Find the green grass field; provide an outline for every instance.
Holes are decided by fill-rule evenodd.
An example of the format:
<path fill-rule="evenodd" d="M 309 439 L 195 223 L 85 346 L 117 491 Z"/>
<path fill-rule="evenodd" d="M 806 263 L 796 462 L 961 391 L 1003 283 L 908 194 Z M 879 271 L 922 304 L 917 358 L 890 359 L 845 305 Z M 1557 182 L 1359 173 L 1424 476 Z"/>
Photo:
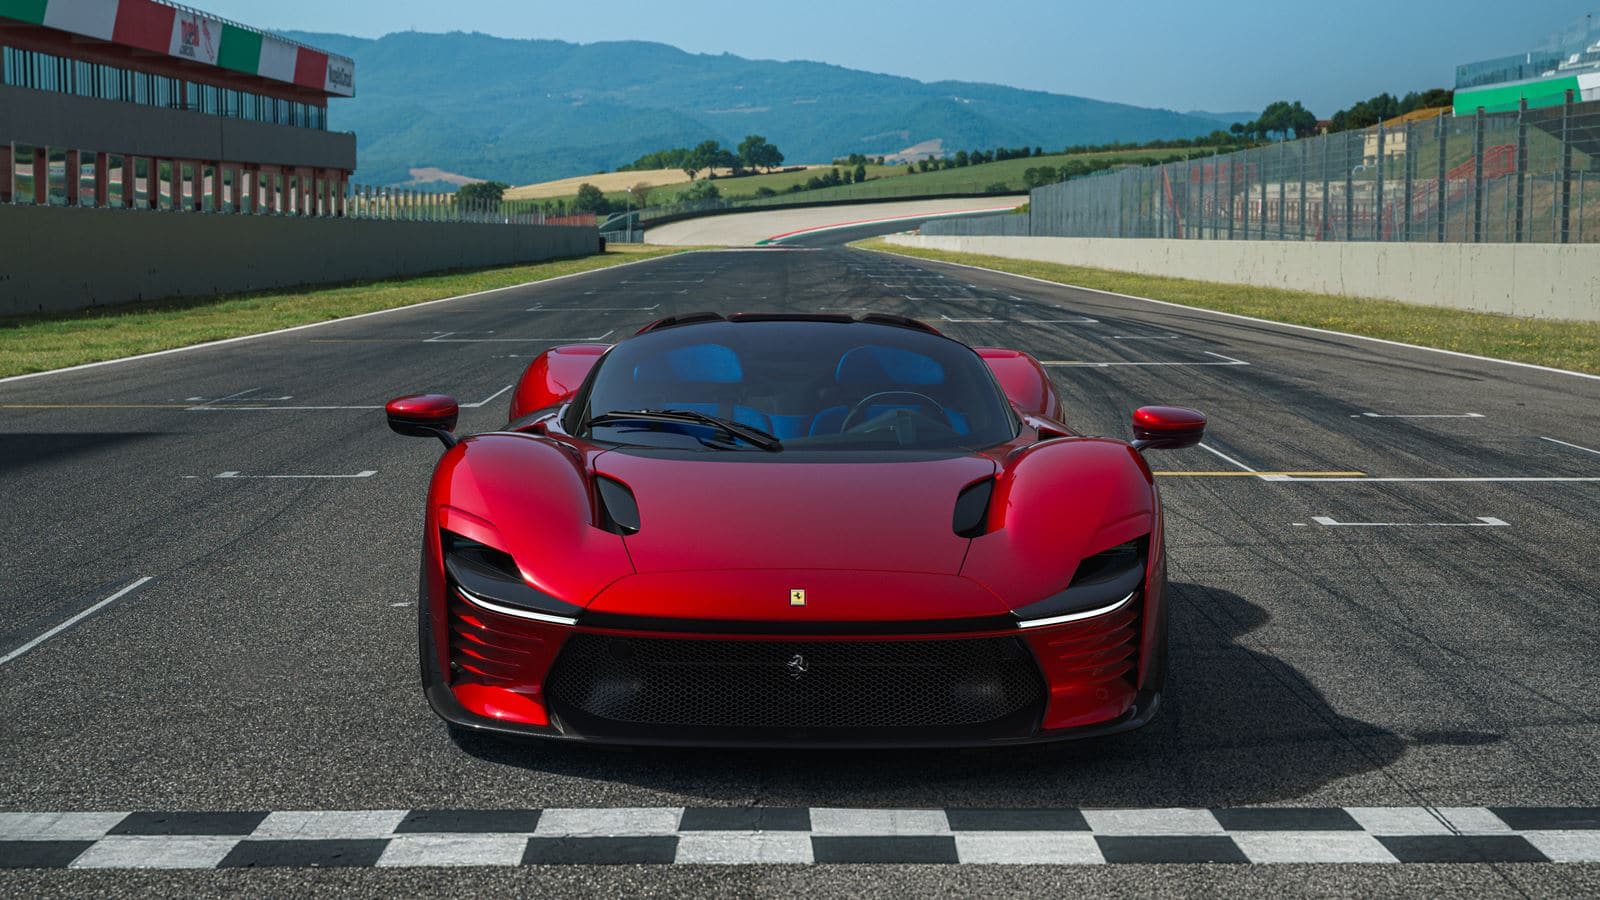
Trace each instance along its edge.
<path fill-rule="evenodd" d="M 632 261 L 681 252 L 690 248 L 629 249 L 578 259 L 315 288 L 131 304 L 64 315 L 0 318 L 0 377 L 37 372 L 248 335 L 455 296 L 600 269 Z"/>
<path fill-rule="evenodd" d="M 1053 155 L 1003 161 L 961 168 L 908 174 L 906 166 L 867 166 L 868 182 L 789 194 L 790 187 L 826 173 L 827 169 L 717 179 L 713 182 L 725 200 L 745 201 L 753 205 L 783 205 L 799 202 L 822 202 L 988 193 L 998 185 L 1004 185 L 1003 193 L 1020 193 L 1028 190 L 1024 177 L 1027 169 L 1048 166 L 1058 169 L 1072 162 L 1106 162 L 1115 165 L 1140 164 L 1152 158 L 1161 159 L 1176 155 L 1208 156 L 1212 150 L 1198 148 L 1187 150 L 1135 150 Z M 661 186 L 651 193 L 650 206 L 670 205 L 678 193 L 689 188 L 687 184 Z M 607 192 L 606 197 L 616 206 L 632 201 L 626 193 Z M 758 200 L 757 193 L 764 187 L 778 192 L 780 196 Z M 561 198 L 571 202 L 575 197 Z"/>
<path fill-rule="evenodd" d="M 921 258 L 979 266 L 1065 284 L 1144 297 L 1185 305 L 1419 345 L 1600 375 L 1600 323 L 1522 318 L 1417 305 L 1385 300 L 1361 299 L 1287 290 L 1149 276 L 1041 262 L 896 246 L 878 238 L 855 246 Z"/>

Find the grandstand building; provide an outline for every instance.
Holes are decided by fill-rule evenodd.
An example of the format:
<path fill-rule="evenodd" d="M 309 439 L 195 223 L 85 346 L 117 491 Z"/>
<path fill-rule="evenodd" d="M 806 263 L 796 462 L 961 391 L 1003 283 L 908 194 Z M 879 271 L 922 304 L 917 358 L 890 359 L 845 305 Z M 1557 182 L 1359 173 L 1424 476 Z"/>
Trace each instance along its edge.
<path fill-rule="evenodd" d="M 352 60 L 186 7 L 155 0 L 0 0 L 0 203 L 337 216 L 344 215 L 346 188 L 356 165 L 356 136 L 328 131 L 328 100 L 355 95 L 355 69 Z"/>
<path fill-rule="evenodd" d="M 1457 66 L 1455 104 L 1455 115 L 1471 115 L 1481 108 L 1489 113 L 1513 111 L 1525 100 L 1530 109 L 1566 104 L 1570 92 L 1572 101 L 1600 100 L 1600 24 L 1591 16 L 1553 37 L 1541 47 L 1510 56 Z"/>

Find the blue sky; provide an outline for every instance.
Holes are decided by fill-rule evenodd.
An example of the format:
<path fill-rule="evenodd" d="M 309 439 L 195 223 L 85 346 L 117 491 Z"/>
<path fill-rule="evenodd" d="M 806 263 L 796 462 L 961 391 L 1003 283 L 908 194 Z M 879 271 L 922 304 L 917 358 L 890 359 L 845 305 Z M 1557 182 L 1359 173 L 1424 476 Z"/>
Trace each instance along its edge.
<path fill-rule="evenodd" d="M 538 37 L 583 42 L 626 39 L 655 40 L 697 52 L 775 59 L 808 59 L 928 80 L 951 79 L 990 82 L 1150 106 L 1221 111 L 1259 109 L 1276 98 L 1300 99 L 1321 116 L 1375 93 L 1451 85 L 1456 63 L 1519 52 L 1593 11 L 1600 20 L 1598 0 L 1349 0 L 1309 3 L 1299 0 L 1127 0 L 1117 3 L 1070 0 L 922 0 L 894 3 L 859 0 L 803 0 L 793 3 L 607 0 L 583 3 L 546 0 L 459 0 L 449 3 L 378 0 L 272 0 L 188 0 L 211 12 L 264 28 L 330 31 L 374 37 L 392 31 L 478 31 L 509 37 Z"/>

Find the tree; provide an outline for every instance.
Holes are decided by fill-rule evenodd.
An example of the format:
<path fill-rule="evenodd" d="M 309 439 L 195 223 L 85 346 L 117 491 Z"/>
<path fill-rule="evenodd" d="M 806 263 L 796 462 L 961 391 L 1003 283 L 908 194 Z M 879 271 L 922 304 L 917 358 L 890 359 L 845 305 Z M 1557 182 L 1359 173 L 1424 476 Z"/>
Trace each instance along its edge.
<path fill-rule="evenodd" d="M 955 165 L 958 167 L 966 167 L 969 163 L 969 156 L 966 150 L 958 151 L 955 157 Z"/>
<path fill-rule="evenodd" d="M 726 161 L 732 155 L 722 148 L 719 142 L 714 140 L 706 140 L 688 152 L 680 166 L 692 182 L 700 171 L 708 170 L 720 165 L 726 165 Z"/>
<path fill-rule="evenodd" d="M 761 135 L 749 135 L 739 144 L 737 153 L 742 164 L 752 169 L 763 169 L 769 172 L 783 164 L 784 156 L 778 148 Z"/>
<path fill-rule="evenodd" d="M 693 183 L 688 188 L 677 195 L 677 199 L 680 203 L 697 201 L 716 200 L 721 198 L 720 190 L 708 180 Z"/>
<path fill-rule="evenodd" d="M 484 204 L 496 207 L 502 202 L 504 193 L 510 186 L 506 183 L 494 181 L 482 181 L 464 185 L 458 189 L 455 196 L 459 202 Z"/>
<path fill-rule="evenodd" d="M 642 209 L 649 205 L 650 196 L 653 186 L 647 182 L 639 182 L 627 189 L 627 191 L 634 206 Z"/>
<path fill-rule="evenodd" d="M 579 186 L 575 203 L 575 208 L 582 212 L 600 214 L 604 214 L 610 211 L 610 204 L 603 192 L 595 185 L 588 183 L 584 183 Z"/>
<path fill-rule="evenodd" d="M 863 162 L 862 164 L 858 164 L 854 171 L 854 179 L 857 184 L 867 181 L 867 170 L 865 165 Z"/>

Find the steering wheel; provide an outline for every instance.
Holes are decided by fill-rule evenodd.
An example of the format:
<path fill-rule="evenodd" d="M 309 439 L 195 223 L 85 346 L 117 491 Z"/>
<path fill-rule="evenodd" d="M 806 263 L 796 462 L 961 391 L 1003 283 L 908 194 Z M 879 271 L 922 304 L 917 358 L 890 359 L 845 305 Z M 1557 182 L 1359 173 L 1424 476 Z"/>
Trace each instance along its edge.
<path fill-rule="evenodd" d="M 840 426 L 841 434 L 850 431 L 853 423 L 875 402 L 888 398 L 910 398 L 915 402 L 919 412 L 933 411 L 937 414 L 927 417 L 941 424 L 946 424 L 948 420 L 945 408 L 932 398 L 920 393 L 902 390 L 892 390 L 879 392 L 866 396 L 855 404 L 846 415 Z"/>

